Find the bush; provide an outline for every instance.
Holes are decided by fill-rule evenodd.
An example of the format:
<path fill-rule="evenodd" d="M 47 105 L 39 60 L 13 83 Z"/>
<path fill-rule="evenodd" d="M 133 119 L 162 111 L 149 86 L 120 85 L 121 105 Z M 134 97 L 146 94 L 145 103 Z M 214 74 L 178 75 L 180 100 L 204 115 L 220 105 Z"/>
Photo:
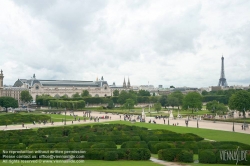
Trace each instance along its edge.
<path fill-rule="evenodd" d="M 205 150 L 199 150 L 199 154 L 198 152 L 199 158 L 199 162 L 202 163 L 206 163 L 211 164 L 216 163 L 216 157 L 215 152 L 216 150 L 207 149 Z"/>
<path fill-rule="evenodd" d="M 121 146 L 121 148 L 148 148 L 148 147 L 145 141 L 127 141 L 129 142 L 124 142 Z"/>
<path fill-rule="evenodd" d="M 116 144 L 113 142 L 104 142 L 100 143 L 96 143 L 91 146 L 91 148 L 113 148 L 117 149 Z"/>
<path fill-rule="evenodd" d="M 158 151 L 155 146 L 157 144 L 161 142 L 159 141 L 149 141 L 148 143 L 148 147 L 151 152 L 151 153 L 156 154 L 158 153 Z"/>
<path fill-rule="evenodd" d="M 128 149 L 129 153 L 128 156 L 128 160 L 149 160 L 151 156 L 149 149 L 143 148 L 136 148 L 134 149 Z"/>
<path fill-rule="evenodd" d="M 192 162 L 193 160 L 193 155 L 192 151 L 191 151 L 180 149 L 175 148 L 177 149 L 172 148 L 174 149 L 163 149 L 158 151 L 158 158 L 162 160 L 178 162 Z"/>
<path fill-rule="evenodd" d="M 184 162 L 189 163 L 193 162 L 193 152 L 191 151 L 186 150 L 182 150 L 178 155 L 177 153 L 177 160 L 181 162 Z"/>
<path fill-rule="evenodd" d="M 161 142 L 159 143 L 158 143 L 154 145 L 156 152 L 156 154 L 159 150 L 164 149 L 175 148 L 175 145 L 173 143 L 169 142 Z"/>
<path fill-rule="evenodd" d="M 105 152 L 104 156 L 104 160 L 110 161 L 114 161 L 118 159 L 118 155 L 116 151 L 107 151 L 109 152 Z"/>

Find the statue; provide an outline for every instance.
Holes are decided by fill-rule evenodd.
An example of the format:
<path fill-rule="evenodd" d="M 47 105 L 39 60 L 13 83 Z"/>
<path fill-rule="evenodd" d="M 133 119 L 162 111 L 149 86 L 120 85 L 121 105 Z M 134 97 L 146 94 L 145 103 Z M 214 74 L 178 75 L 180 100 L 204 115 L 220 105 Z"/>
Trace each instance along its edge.
<path fill-rule="evenodd" d="M 171 109 L 170 113 L 169 118 L 172 118 L 173 120 L 174 117 Z"/>
<path fill-rule="evenodd" d="M 146 118 L 146 113 L 145 115 L 144 108 L 142 112 L 141 122 L 145 122 Z"/>

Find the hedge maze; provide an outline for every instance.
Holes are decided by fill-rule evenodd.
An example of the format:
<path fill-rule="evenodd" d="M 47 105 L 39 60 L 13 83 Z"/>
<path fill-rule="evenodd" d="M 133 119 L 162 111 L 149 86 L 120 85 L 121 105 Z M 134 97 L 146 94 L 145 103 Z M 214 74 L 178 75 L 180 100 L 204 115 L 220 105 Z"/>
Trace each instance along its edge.
<path fill-rule="evenodd" d="M 234 150 L 243 151 L 246 159 L 244 160 L 238 160 L 238 164 L 250 164 L 250 151 L 245 151 L 250 149 L 250 145 L 248 145 L 236 142 L 206 142 L 202 137 L 189 133 L 181 134 L 166 130 L 148 130 L 147 128 L 117 124 L 95 124 L 97 125 L 79 126 L 68 126 L 60 127 L 40 128 L 36 131 L 30 130 L 0 131 L 0 148 L 1 158 L 3 158 L 3 150 L 26 150 L 33 151 L 35 156 L 39 159 L 39 156 L 49 151 L 55 154 L 59 154 L 66 151 L 70 154 L 74 151 L 79 151 L 85 156 L 80 159 L 89 160 L 108 160 L 112 161 L 119 160 L 149 160 L 151 156 L 151 153 L 158 154 L 158 158 L 163 160 L 181 162 L 193 162 L 193 154 L 198 154 L 200 163 L 235 163 L 235 160 L 228 160 L 228 153 Z M 120 144 L 120 148 L 116 147 Z"/>
<path fill-rule="evenodd" d="M 35 115 L 29 114 L 29 115 L 13 114 L 8 114 L 4 115 L 1 115 L 0 121 L 0 125 L 8 125 L 15 124 L 28 123 L 43 121 L 47 121 L 51 118 L 49 116 L 45 115 Z"/>

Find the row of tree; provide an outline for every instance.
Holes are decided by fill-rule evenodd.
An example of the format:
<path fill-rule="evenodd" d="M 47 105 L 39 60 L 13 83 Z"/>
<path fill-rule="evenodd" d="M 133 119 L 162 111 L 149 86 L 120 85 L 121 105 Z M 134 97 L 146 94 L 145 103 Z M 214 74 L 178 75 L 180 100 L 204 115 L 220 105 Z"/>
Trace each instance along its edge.
<path fill-rule="evenodd" d="M 202 109 L 203 96 L 196 92 L 191 92 L 185 95 L 183 95 L 180 91 L 176 91 L 168 95 L 156 96 L 150 96 L 150 92 L 143 90 L 136 92 L 131 90 L 129 91 L 114 92 L 115 96 L 111 97 L 90 97 L 90 95 L 86 89 L 80 96 L 76 96 L 72 98 L 66 98 L 64 97 L 59 99 L 46 95 L 37 96 L 36 99 L 37 104 L 47 106 L 54 107 L 58 107 L 58 102 L 61 108 L 74 108 L 74 104 L 76 108 L 85 108 L 85 103 L 90 104 L 108 104 L 108 108 L 114 108 L 115 104 L 119 104 L 125 109 L 132 109 L 138 103 L 150 103 L 154 104 L 155 110 L 159 111 L 163 107 L 182 107 L 182 109 L 186 110 L 188 109 L 193 111 Z M 228 90 L 231 92 L 223 92 L 223 94 L 230 94 L 228 105 L 230 109 L 235 110 L 241 111 L 245 116 L 245 111 L 250 109 L 250 92 L 243 90 Z M 228 109 L 225 105 L 217 100 L 213 100 L 208 102 L 207 103 L 207 109 L 213 113 L 217 113 L 224 114 Z M 7 108 L 10 107 L 14 108 L 18 107 L 18 101 L 10 97 L 0 97 L 0 106 Z M 23 91 L 21 96 L 22 100 L 27 102 L 32 99 L 28 91 Z M 218 96 L 222 93 L 218 93 L 217 96 Z M 210 95 L 205 94 L 206 97 Z"/>

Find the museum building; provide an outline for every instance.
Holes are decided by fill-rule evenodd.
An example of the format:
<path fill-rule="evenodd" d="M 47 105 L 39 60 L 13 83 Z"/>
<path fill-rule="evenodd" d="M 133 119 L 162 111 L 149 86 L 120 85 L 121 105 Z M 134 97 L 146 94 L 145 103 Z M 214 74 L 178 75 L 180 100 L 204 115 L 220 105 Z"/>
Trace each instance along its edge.
<path fill-rule="evenodd" d="M 44 94 L 49 95 L 53 97 L 57 97 L 64 96 L 72 97 L 73 94 L 77 93 L 81 94 L 84 90 L 88 90 L 89 94 L 93 97 L 99 97 L 112 96 L 114 90 L 128 90 L 131 88 L 129 79 L 127 84 L 125 83 L 125 79 L 124 77 L 124 82 L 122 86 L 116 86 L 114 82 L 113 85 L 108 85 L 108 82 L 103 79 L 103 77 L 100 79 L 97 78 L 96 81 L 88 81 L 66 80 L 46 80 L 36 79 L 35 73 L 31 79 L 19 79 L 15 82 L 13 86 L 9 87 L 7 87 L 3 86 L 3 79 L 4 77 L 3 72 L 1 69 L 0 78 L 0 96 L 9 96 L 14 98 L 18 100 L 19 104 L 20 102 L 20 96 L 22 91 L 27 90 L 28 90 L 33 98 L 33 100 L 35 100 L 37 95 L 42 95 Z"/>

